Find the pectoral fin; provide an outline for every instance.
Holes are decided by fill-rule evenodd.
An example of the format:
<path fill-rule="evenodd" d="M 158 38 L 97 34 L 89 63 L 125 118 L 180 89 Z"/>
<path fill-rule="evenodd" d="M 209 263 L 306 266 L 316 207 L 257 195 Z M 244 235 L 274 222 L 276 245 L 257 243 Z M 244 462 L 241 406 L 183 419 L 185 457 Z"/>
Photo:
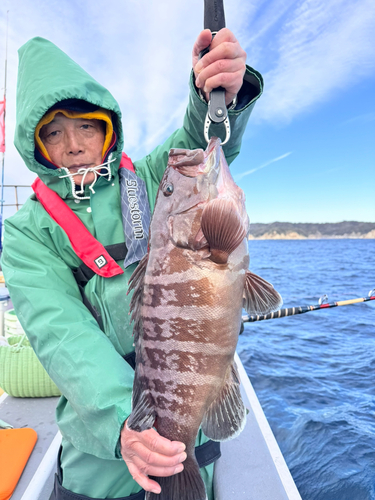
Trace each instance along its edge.
<path fill-rule="evenodd" d="M 278 292 L 274 289 L 273 285 L 268 282 L 259 276 L 249 271 L 247 271 L 244 291 L 243 304 L 244 309 L 250 314 L 267 314 L 275 311 L 279 309 L 283 303 L 282 298 Z"/>
<path fill-rule="evenodd" d="M 233 364 L 229 367 L 224 384 L 220 393 L 207 410 L 201 425 L 204 434 L 211 439 L 217 441 L 224 441 L 233 438 L 241 432 L 245 424 L 246 418 L 246 411 L 240 393 L 240 380 L 235 362 L 233 360 Z"/>
<path fill-rule="evenodd" d="M 246 228 L 234 205 L 231 201 L 224 199 L 215 199 L 210 201 L 203 211 L 202 216 L 201 225 L 202 231 L 208 243 L 211 254 L 210 259 L 214 262 L 220 264 L 225 264 L 229 256 L 240 244 L 246 236 Z"/>

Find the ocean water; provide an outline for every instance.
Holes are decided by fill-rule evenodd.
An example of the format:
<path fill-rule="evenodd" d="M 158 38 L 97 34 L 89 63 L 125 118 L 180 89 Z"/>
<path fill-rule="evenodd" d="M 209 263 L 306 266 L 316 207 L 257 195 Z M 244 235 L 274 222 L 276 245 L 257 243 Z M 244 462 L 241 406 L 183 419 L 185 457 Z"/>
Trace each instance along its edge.
<path fill-rule="evenodd" d="M 373 301 L 312 312 L 296 316 L 245 324 L 245 332 L 240 336 L 238 351 L 301 495 L 304 500 L 375 500 L 375 305 Z M 271 282 L 283 297 L 285 307 L 314 304 L 326 293 L 330 302 L 367 296 L 368 292 L 375 287 L 375 240 L 299 240 L 291 241 L 269 240 L 249 242 L 251 270 Z"/>

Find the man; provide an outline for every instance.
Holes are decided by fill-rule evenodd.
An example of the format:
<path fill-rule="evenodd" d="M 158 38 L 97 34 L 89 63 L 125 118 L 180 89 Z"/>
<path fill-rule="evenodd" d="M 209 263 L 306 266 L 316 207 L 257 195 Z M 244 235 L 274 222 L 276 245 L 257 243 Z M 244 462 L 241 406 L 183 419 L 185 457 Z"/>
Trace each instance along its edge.
<path fill-rule="evenodd" d="M 183 126 L 149 155 L 133 164 L 122 152 L 123 141 L 120 110 L 112 95 L 54 45 L 40 38 L 32 39 L 20 49 L 17 97 L 17 121 L 15 144 L 28 168 L 38 175 L 33 195 L 16 215 L 6 220 L 2 265 L 7 285 L 18 317 L 43 365 L 63 394 L 57 408 L 57 421 L 63 437 L 60 461 L 61 469 L 52 498 L 59 500 L 87 498 L 142 499 L 145 491 L 161 492 L 159 484 L 147 476 L 167 476 L 181 472 L 186 456 L 183 443 L 170 441 L 162 437 L 153 429 L 139 433 L 129 430 L 126 421 L 131 411 L 133 372 L 128 356 L 134 351 L 131 326 L 128 315 L 130 296 L 126 295 L 128 280 L 140 260 L 128 196 L 127 185 L 137 186 L 138 196 L 147 195 L 138 229 L 147 233 L 148 202 L 152 211 L 158 186 L 167 164 L 168 151 L 171 147 L 193 149 L 207 147 L 202 132 L 210 89 L 220 86 L 225 88 L 232 134 L 224 149 L 229 164 L 238 155 L 242 136 L 253 105 L 262 92 L 262 79 L 259 73 L 245 65 L 246 55 L 231 32 L 223 28 L 212 41 L 209 30 L 202 31 L 193 48 L 193 70 L 190 85 L 190 97 Z M 201 468 L 209 499 L 213 498 L 212 486 L 213 464 Z M 220 126 L 211 126 L 211 135 L 223 135 Z M 199 61 L 198 54 L 211 43 L 210 51 Z M 208 441 L 200 432 L 196 446 Z"/>

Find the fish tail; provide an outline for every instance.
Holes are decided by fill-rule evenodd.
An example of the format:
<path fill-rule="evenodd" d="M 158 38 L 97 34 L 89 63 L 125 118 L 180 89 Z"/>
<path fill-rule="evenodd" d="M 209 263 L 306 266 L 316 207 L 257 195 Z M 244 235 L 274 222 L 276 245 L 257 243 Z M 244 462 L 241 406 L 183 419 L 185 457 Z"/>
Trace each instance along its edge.
<path fill-rule="evenodd" d="M 151 477 L 161 485 L 161 494 L 156 494 L 149 492 L 146 493 L 145 500 L 206 500 L 207 497 L 204 483 L 201 477 L 198 464 L 195 458 L 188 456 L 184 463 L 183 462 L 184 468 L 182 472 L 168 477 Z"/>

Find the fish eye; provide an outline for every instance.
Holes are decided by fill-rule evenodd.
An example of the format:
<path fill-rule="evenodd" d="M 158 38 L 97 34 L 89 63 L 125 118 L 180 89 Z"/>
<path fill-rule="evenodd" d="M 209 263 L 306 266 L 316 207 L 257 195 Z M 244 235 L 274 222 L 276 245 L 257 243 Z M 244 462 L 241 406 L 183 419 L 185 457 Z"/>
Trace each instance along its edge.
<path fill-rule="evenodd" d="M 170 196 L 173 192 L 174 191 L 174 187 L 172 183 L 171 185 L 170 183 L 166 185 L 163 190 L 163 194 L 166 196 Z"/>

